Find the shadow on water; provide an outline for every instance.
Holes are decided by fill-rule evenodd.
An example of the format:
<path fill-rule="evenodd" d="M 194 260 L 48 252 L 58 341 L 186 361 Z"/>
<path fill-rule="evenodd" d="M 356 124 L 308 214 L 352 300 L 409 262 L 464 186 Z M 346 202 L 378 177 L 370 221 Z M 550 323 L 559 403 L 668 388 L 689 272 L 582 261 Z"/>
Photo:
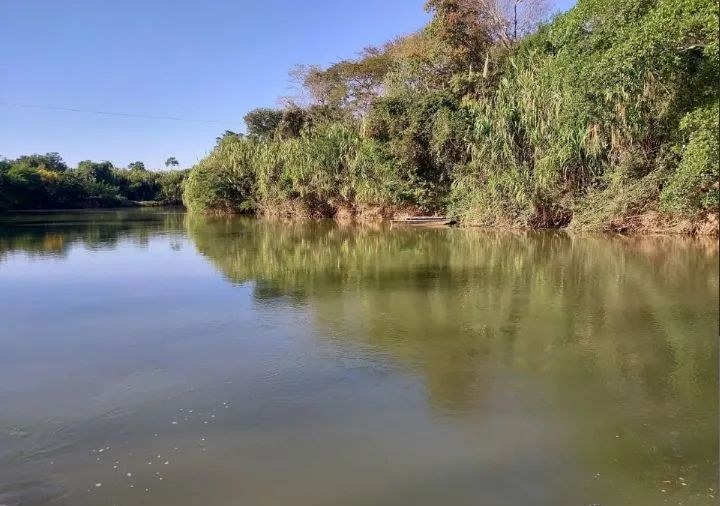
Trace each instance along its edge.
<path fill-rule="evenodd" d="M 496 410 L 500 394 L 511 412 L 518 401 L 530 411 L 550 414 L 563 422 L 566 458 L 591 468 L 628 488 L 657 492 L 662 487 L 681 493 L 684 479 L 698 484 L 693 490 L 714 488 L 718 470 L 717 400 L 718 379 L 718 251 L 716 242 L 677 237 L 646 237 L 576 236 L 560 233 L 436 229 L 342 228 L 329 223 L 281 223 L 240 218 L 206 218 L 174 213 L 123 211 L 107 213 L 63 213 L 48 221 L 47 216 L 25 215 L 0 222 L 0 260 L 20 251 L 30 256 L 65 255 L 74 247 L 111 249 L 124 240 L 139 247 L 156 235 L 181 236 L 187 234 L 199 252 L 231 284 L 251 287 L 255 306 L 272 308 L 279 299 L 310 312 L 317 339 L 338 349 L 359 349 L 393 363 L 409 376 L 420 378 L 433 416 L 451 420 L 480 435 L 489 410 Z"/>

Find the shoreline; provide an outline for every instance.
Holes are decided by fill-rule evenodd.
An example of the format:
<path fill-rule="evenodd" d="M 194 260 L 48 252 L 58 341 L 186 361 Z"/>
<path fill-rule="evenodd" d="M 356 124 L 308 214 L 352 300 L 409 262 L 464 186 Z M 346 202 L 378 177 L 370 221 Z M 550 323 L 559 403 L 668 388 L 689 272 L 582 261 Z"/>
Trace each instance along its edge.
<path fill-rule="evenodd" d="M 562 232 L 579 235 L 586 234 L 597 234 L 628 237 L 674 236 L 708 238 L 720 237 L 719 216 L 715 213 L 708 213 L 699 219 L 677 218 L 653 212 L 631 217 L 618 219 L 599 228 L 583 227 L 573 227 L 572 220 L 568 226 L 548 227 L 531 227 L 498 221 L 494 224 L 486 223 L 476 223 L 455 218 L 456 222 L 450 225 L 435 226 L 407 225 L 406 228 L 444 228 L 481 229 L 491 231 L 515 231 L 524 232 L 539 231 Z M 389 225 L 394 221 L 410 216 L 407 209 L 395 212 L 379 211 L 351 213 L 340 210 L 332 216 L 317 216 L 284 212 L 272 213 L 265 211 L 253 213 L 243 213 L 222 211 L 206 212 L 194 212 L 182 205 L 148 201 L 116 206 L 102 207 L 81 207 L 46 209 L 21 209 L 0 211 L 0 217 L 9 215 L 72 212 L 112 211 L 152 209 L 171 209 L 197 215 L 217 218 L 236 216 L 245 216 L 262 220 L 289 222 L 307 222 L 332 221 L 341 226 Z M 418 216 L 433 216 L 426 214 L 418 214 Z M 403 227 L 402 223 L 393 226 Z"/>

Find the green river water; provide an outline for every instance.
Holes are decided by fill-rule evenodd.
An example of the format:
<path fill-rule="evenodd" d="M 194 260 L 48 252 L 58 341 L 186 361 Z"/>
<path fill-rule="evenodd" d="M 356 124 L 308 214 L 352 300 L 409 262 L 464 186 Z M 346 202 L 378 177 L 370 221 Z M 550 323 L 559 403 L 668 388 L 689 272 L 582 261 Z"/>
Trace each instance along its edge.
<path fill-rule="evenodd" d="M 716 241 L 673 237 L 640 238 L 449 229 L 418 229 L 265 222 L 246 218 L 203 218 L 163 209 L 19 214 L 0 217 L 0 505 L 151 505 L 156 506 L 305 505 L 443 505 L 504 506 L 718 504 L 718 247 Z"/>

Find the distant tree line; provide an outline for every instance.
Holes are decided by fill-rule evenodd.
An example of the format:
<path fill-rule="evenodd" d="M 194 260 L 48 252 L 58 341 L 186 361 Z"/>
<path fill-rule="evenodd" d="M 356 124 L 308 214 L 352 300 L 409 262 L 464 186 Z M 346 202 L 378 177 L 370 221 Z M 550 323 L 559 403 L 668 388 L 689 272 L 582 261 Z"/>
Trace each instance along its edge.
<path fill-rule="evenodd" d="M 144 201 L 151 201 L 171 205 L 181 204 L 184 184 L 188 170 L 171 170 L 159 172 L 147 170 L 143 162 L 132 162 L 126 169 L 114 167 L 110 162 L 81 161 L 76 168 L 69 168 L 58 153 L 22 156 L 13 160 L 0 158 L 0 209 L 44 209 L 122 206 Z M 175 167 L 179 164 L 175 158 L 169 158 L 166 167 Z"/>
<path fill-rule="evenodd" d="M 550 19 L 543 0 L 427 0 L 426 7 L 432 18 L 425 28 L 326 67 L 301 65 L 292 71 L 300 92 L 279 109 L 260 108 L 246 114 L 247 133 L 224 132 L 211 154 L 190 171 L 184 199 L 191 209 L 208 212 L 245 212 L 319 216 L 358 215 L 373 209 L 384 215 L 402 210 L 452 213 L 467 223 L 532 227 L 565 227 L 623 230 L 637 226 L 648 215 L 670 220 L 704 220 L 718 211 L 718 125 L 719 89 L 718 13 L 716 0 L 581 0 L 568 12 Z"/>

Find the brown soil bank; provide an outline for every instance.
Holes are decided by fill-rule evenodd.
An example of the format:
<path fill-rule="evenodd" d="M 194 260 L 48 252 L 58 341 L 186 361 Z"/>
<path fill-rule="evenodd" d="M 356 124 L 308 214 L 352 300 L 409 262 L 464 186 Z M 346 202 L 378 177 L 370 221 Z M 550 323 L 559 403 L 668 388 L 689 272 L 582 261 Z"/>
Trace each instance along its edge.
<path fill-rule="evenodd" d="M 552 229 L 582 232 L 604 232 L 630 235 L 657 234 L 690 235 L 697 236 L 718 237 L 720 230 L 720 220 L 717 212 L 707 212 L 694 218 L 678 217 L 656 211 L 648 211 L 630 216 L 621 216 L 598 223 L 577 225 L 573 220 L 571 214 L 539 213 L 530 221 L 522 223 L 500 218 L 495 218 L 481 222 L 459 219 L 460 226 L 481 227 L 499 229 Z M 286 220 L 309 220 L 332 219 L 341 224 L 375 224 L 411 216 L 434 215 L 417 207 L 409 206 L 367 205 L 355 206 L 345 203 L 314 203 L 292 201 L 264 207 L 255 213 L 263 218 Z"/>
<path fill-rule="evenodd" d="M 577 232 L 601 232 L 630 235 L 648 235 L 659 234 L 716 237 L 720 235 L 718 213 L 707 213 L 693 219 L 685 217 L 680 218 L 654 211 L 631 216 L 618 217 L 609 221 L 591 226 L 575 224 L 571 219 L 566 223 L 558 224 L 539 222 L 534 223 L 530 226 L 501 220 L 481 224 L 475 223 L 463 223 L 466 225 L 493 228 L 529 229 L 548 229 L 567 230 Z"/>
<path fill-rule="evenodd" d="M 658 212 L 653 211 L 635 215 L 616 218 L 602 226 L 600 230 L 606 232 L 629 234 L 678 234 L 717 237 L 719 233 L 719 221 L 717 212 L 708 212 L 695 218 L 680 218 Z M 573 226 L 571 222 L 568 228 L 572 230 L 587 230 L 583 228 Z"/>
<path fill-rule="evenodd" d="M 319 219 L 333 219 L 340 224 L 365 223 L 379 223 L 401 217 L 424 214 L 419 208 L 411 206 L 365 205 L 352 205 L 345 202 L 335 202 L 331 203 L 299 201 L 290 201 L 265 206 L 258 210 L 256 214 L 262 217 L 274 219 L 308 220 Z"/>

